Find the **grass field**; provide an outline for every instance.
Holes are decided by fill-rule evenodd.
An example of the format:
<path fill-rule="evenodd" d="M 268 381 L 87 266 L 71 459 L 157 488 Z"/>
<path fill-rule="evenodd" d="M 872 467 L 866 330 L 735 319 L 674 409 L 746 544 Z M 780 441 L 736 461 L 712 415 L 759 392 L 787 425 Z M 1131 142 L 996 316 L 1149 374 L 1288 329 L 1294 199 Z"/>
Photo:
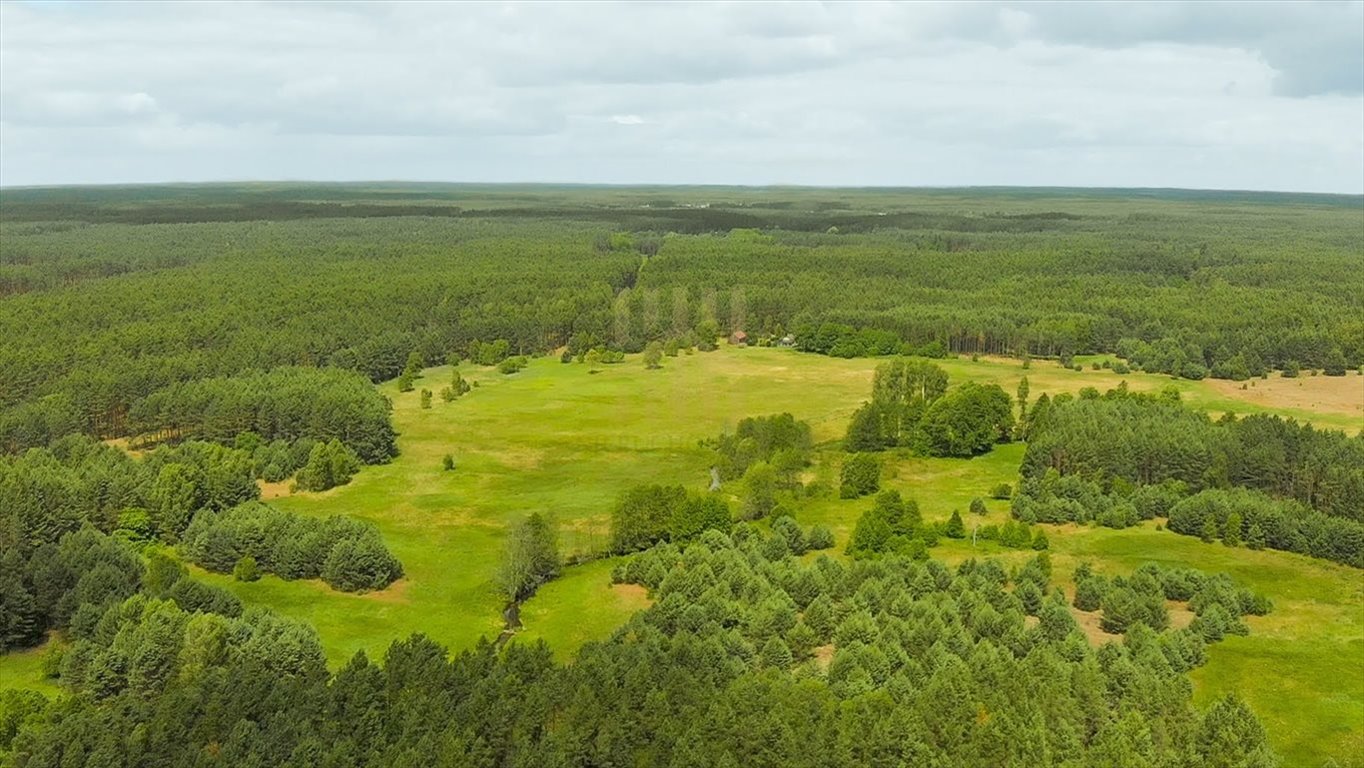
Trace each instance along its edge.
<path fill-rule="evenodd" d="M 315 625 L 334 666 L 361 649 L 379 657 L 392 639 L 419 631 L 457 650 L 500 633 L 502 602 L 493 580 L 507 524 L 532 511 L 550 512 L 559 521 L 564 551 L 596 550 L 605 544 L 609 511 L 621 491 L 640 482 L 678 483 L 701 490 L 708 484 L 708 453 L 697 444 L 749 416 L 787 411 L 812 423 L 818 446 L 810 478 L 834 488 L 843 454 L 837 445 L 852 411 L 867 397 L 875 360 L 840 360 L 779 349 L 723 347 L 719 352 L 665 358 L 662 370 L 646 371 L 636 357 L 593 373 L 584 365 L 540 358 L 512 377 L 465 364 L 460 372 L 479 386 L 459 401 L 421 409 L 418 392 L 398 393 L 393 382 L 381 386 L 392 399 L 401 455 L 388 465 L 365 468 L 349 485 L 319 494 L 283 494 L 270 503 L 308 514 L 347 514 L 374 522 L 406 569 L 406 577 L 385 591 L 357 596 L 334 592 L 319 582 L 286 582 L 269 575 L 253 584 L 199 571 L 200 577 L 227 587 L 250 603 L 264 605 Z M 1364 577 L 1358 571 L 1290 554 L 1229 549 L 1146 527 L 1124 531 L 1067 527 L 1050 533 L 1059 580 L 1084 558 L 1102 571 L 1125 572 L 1150 559 L 1227 572 L 1275 600 L 1274 614 L 1251 620 L 1252 636 L 1230 639 L 1212 649 L 1210 663 L 1193 676 L 1200 703 L 1229 690 L 1240 690 L 1261 714 L 1290 765 L 1319 765 L 1331 757 L 1343 766 L 1364 744 Z M 1271 379 L 1245 389 L 1138 374 L 1121 377 L 1106 370 L 1077 372 L 1040 360 L 1025 371 L 1017 360 L 941 360 L 954 384 L 969 380 L 997 382 L 1012 394 L 1021 376 L 1028 375 L 1032 398 L 1092 386 L 1106 390 L 1125 378 L 1136 391 L 1177 385 L 1188 402 L 1211 411 L 1274 411 L 1337 428 L 1360 429 L 1360 419 L 1351 413 L 1347 387 L 1364 388 L 1364 377 L 1307 377 L 1280 387 Z M 543 638 L 566 660 L 585 642 L 603 638 L 649 601 L 638 589 L 610 586 L 611 559 L 571 568 L 524 605 L 518 643 Z M 1014 443 L 968 461 L 887 454 L 884 484 L 918 500 L 927 520 L 943 519 L 967 506 L 1000 482 L 1014 483 L 1024 447 Z M 821 522 L 834 529 L 840 548 L 869 502 L 824 497 L 798 501 L 793 511 L 803 526 Z M 1022 560 L 1033 553 L 1007 552 L 990 543 L 945 542 L 933 554 L 952 563 L 973 555 Z M 20 685 L 39 680 L 36 652 L 0 657 L 0 679 Z M 437 391 L 449 381 L 449 367 L 427 370 L 416 386 Z M 989 523 L 1007 520 L 1007 502 L 987 500 Z M 440 469 L 446 452 L 455 458 L 455 471 Z"/>
<path fill-rule="evenodd" d="M 33 690 L 49 695 L 60 693 L 60 689 L 55 680 L 45 676 L 42 667 L 42 660 L 48 648 L 48 642 L 40 646 L 26 650 L 0 654 L 0 690 L 8 688 L 16 688 Z"/>

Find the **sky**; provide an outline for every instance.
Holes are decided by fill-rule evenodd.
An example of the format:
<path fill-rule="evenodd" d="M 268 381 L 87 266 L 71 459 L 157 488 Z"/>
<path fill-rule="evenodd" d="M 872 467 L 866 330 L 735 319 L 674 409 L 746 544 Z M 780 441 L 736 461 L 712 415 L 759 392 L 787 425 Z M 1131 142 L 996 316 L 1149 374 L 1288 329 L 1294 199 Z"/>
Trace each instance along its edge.
<path fill-rule="evenodd" d="M 85 3 L 0 1 L 0 185 L 253 180 L 359 180 L 877 186 L 1055 186 L 1166 187 L 1364 193 L 1364 2 L 961 3 L 495 4 L 453 3 Z"/>

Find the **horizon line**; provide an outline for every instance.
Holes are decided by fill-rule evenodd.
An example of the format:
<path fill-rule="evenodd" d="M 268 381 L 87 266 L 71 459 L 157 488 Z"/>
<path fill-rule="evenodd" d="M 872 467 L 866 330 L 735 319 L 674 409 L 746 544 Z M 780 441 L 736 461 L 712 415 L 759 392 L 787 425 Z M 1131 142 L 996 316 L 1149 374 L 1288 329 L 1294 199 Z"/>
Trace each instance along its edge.
<path fill-rule="evenodd" d="M 1364 199 L 1364 192 L 1335 192 L 1303 190 L 1165 186 L 1103 186 L 996 184 L 858 185 L 838 184 L 768 183 L 761 184 L 717 183 L 524 181 L 465 181 L 402 179 L 357 179 L 335 180 L 301 179 L 265 179 L 237 180 L 226 179 L 203 181 L 150 181 L 35 184 L 0 184 L 0 191 L 101 189 L 124 188 L 242 186 L 264 185 L 337 186 L 370 184 L 460 187 L 556 187 L 642 189 L 820 190 L 861 191 L 945 191 L 964 190 L 987 191 L 1038 190 L 1071 191 L 1183 192 L 1208 193 L 1280 194 Z"/>

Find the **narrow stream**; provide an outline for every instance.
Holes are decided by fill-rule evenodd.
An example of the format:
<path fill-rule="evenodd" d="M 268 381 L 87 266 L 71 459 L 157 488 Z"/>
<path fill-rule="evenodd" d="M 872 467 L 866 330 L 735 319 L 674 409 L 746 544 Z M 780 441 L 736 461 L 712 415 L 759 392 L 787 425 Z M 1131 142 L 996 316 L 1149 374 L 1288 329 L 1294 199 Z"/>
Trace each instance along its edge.
<path fill-rule="evenodd" d="M 503 611 L 504 627 L 497 639 L 496 645 L 499 649 L 508 642 L 522 626 L 520 615 L 521 600 L 512 600 Z"/>

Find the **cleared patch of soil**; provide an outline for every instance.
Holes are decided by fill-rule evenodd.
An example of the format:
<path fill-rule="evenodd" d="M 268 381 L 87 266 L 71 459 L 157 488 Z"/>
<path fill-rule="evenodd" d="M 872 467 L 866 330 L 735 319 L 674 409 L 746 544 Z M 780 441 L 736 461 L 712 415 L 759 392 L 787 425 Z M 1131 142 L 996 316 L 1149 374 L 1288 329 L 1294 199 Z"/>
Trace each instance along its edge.
<path fill-rule="evenodd" d="M 275 482 L 257 481 L 261 491 L 261 500 L 270 500 L 280 498 L 291 494 L 290 487 L 292 480 L 286 480 Z"/>
<path fill-rule="evenodd" d="M 1072 605 L 1069 609 L 1072 615 L 1076 620 L 1085 636 L 1091 645 L 1098 646 L 1120 639 L 1119 635 L 1111 635 L 1103 631 L 1100 626 L 1101 611 L 1090 612 L 1080 611 Z"/>
<path fill-rule="evenodd" d="M 822 670 L 827 670 L 830 665 L 835 652 L 835 646 L 831 644 L 819 646 L 813 649 L 814 660 L 817 666 Z"/>
<path fill-rule="evenodd" d="M 1193 622 L 1195 615 L 1188 607 L 1187 603 L 1171 601 L 1167 601 L 1167 606 L 1169 613 L 1171 629 L 1182 629 L 1186 628 Z"/>

